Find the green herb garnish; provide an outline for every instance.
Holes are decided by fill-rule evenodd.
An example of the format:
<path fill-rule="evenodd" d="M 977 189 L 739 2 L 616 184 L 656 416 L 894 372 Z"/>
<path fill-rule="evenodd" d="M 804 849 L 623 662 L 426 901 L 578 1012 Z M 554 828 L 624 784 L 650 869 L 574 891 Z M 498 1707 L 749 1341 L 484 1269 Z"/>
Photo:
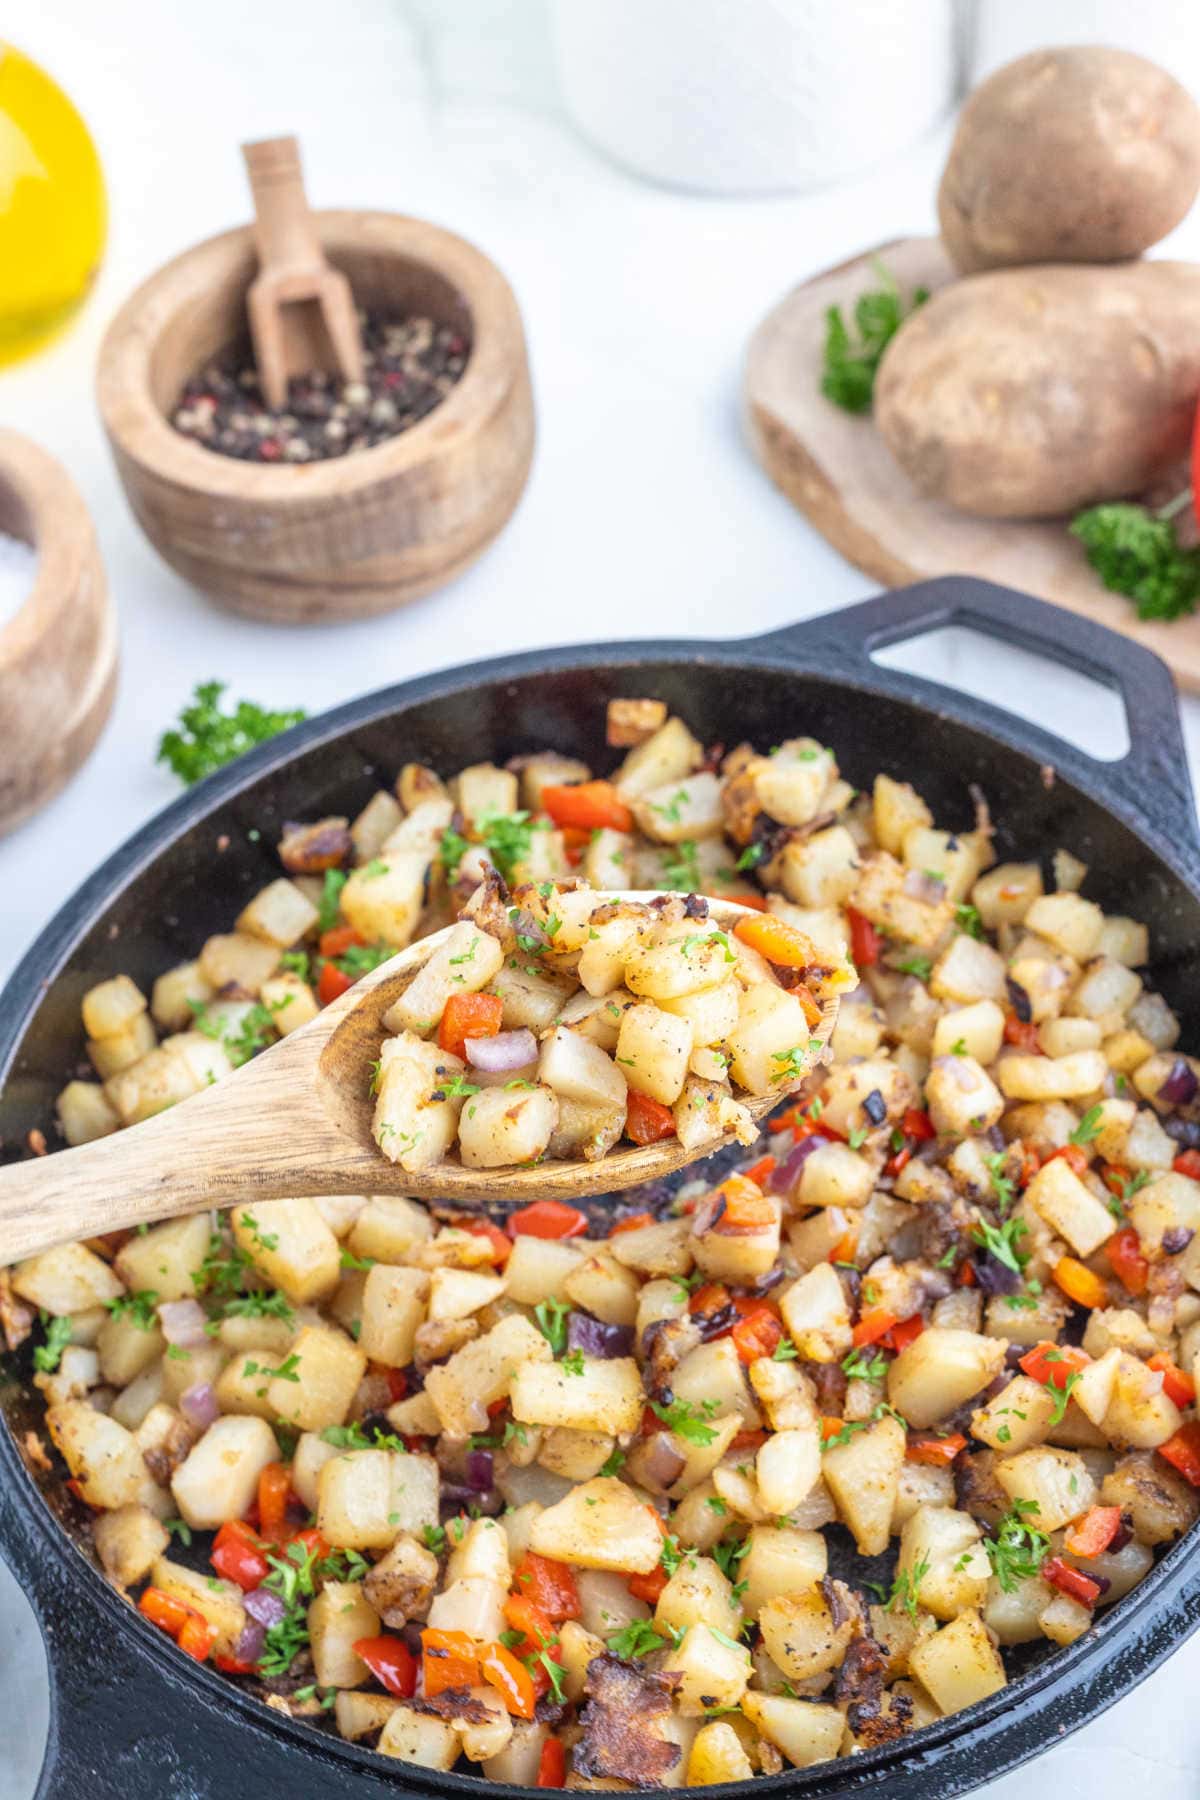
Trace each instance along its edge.
<path fill-rule="evenodd" d="M 160 739 L 156 760 L 169 766 L 182 782 L 189 786 L 244 754 L 248 750 L 303 721 L 308 716 L 303 709 L 275 711 L 243 699 L 230 713 L 221 710 L 221 700 L 226 684 L 217 680 L 196 685 L 191 702 L 181 710 L 179 727 L 167 730 Z"/>

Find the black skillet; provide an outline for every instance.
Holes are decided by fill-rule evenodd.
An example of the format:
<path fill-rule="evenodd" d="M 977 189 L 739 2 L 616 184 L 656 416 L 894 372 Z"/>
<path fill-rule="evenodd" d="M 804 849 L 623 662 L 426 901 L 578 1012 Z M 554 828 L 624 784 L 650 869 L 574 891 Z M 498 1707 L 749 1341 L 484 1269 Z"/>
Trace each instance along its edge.
<path fill-rule="evenodd" d="M 144 985 L 229 921 L 248 894 L 278 872 L 273 850 L 282 820 L 354 812 L 411 757 L 446 770 L 551 744 L 604 768 L 603 707 L 612 694 L 660 695 L 707 741 L 772 743 L 802 730 L 834 745 L 845 776 L 865 785 L 879 769 L 915 781 L 941 822 L 969 824 L 968 782 L 980 783 L 993 807 L 1000 856 L 1040 856 L 1062 843 L 1089 863 L 1088 894 L 1149 923 L 1156 982 L 1183 1017 L 1186 1043 L 1200 1037 L 1200 849 L 1173 683 L 1158 659 L 1105 629 L 1017 593 L 950 577 L 743 642 L 646 641 L 521 654 L 412 681 L 353 702 L 297 728 L 205 782 L 133 836 L 62 909 L 25 958 L 0 1001 L 0 1133 L 12 1156 L 31 1128 L 49 1129 L 55 1095 L 80 1054 L 79 997 L 99 979 L 123 969 Z M 25 1360 L 9 1360 L 0 1389 L 0 1548 L 34 1605 L 45 1636 L 52 1686 L 49 1745 L 39 1796 L 194 1800 L 324 1800 L 338 1794 L 520 1795 L 473 1778 L 414 1771 L 267 1710 L 229 1681 L 190 1662 L 114 1593 L 88 1560 L 85 1522 L 58 1475 L 32 1478 L 16 1445 L 39 1414 Z M 947 1800 L 1013 1768 L 1096 1715 L 1153 1670 L 1200 1621 L 1196 1530 L 1071 1648 L 1026 1647 L 1008 1689 L 964 1714 L 923 1730 L 897 1747 L 768 1779 L 755 1792 L 888 1795 L 889 1800 Z M 1132 748 L 1121 762 L 1101 763 L 992 706 L 873 664 L 870 651 L 957 622 L 1092 675 L 1123 696 Z"/>

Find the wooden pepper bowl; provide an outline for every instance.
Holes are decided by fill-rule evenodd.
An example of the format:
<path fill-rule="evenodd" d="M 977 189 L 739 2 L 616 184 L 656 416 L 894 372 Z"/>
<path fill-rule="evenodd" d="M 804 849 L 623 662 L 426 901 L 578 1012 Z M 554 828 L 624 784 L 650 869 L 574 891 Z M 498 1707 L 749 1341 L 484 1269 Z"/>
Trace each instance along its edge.
<path fill-rule="evenodd" d="M 533 403 L 522 323 L 514 295 L 496 265 L 466 241 L 429 223 L 389 213 L 325 210 L 314 215 L 328 259 L 349 276 L 358 305 L 394 315 L 424 315 L 465 335 L 471 346 L 465 371 L 440 405 L 416 425 L 373 449 L 326 461 L 290 466 L 248 464 L 206 449 L 175 430 L 169 419 L 185 381 L 210 358 L 245 336 L 245 297 L 258 265 L 250 226 L 199 243 L 158 271 L 131 296 L 108 329 L 98 359 L 98 400 L 117 468 L 136 517 L 163 558 L 184 577 L 234 611 L 283 624 L 331 622 L 385 612 L 445 584 L 473 561 L 505 525 L 526 483 L 534 441 Z"/>
<path fill-rule="evenodd" d="M 52 798 L 79 768 L 93 748 L 108 717 L 116 690 L 118 633 L 92 521 L 77 488 L 60 464 L 37 445 L 14 431 L 0 430 L 0 532 L 31 544 L 38 556 L 32 588 L 23 606 L 0 629 L 0 835 L 12 829 Z"/>

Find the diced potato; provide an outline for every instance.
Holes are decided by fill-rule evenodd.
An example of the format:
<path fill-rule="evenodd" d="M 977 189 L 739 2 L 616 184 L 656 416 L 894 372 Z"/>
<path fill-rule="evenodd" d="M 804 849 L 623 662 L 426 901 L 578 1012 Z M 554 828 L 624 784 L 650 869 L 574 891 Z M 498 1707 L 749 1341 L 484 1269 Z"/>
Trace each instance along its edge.
<path fill-rule="evenodd" d="M 93 1525 L 95 1547 L 104 1571 L 118 1587 L 125 1588 L 144 1580 L 157 1560 L 166 1550 L 170 1541 L 169 1535 L 159 1519 L 143 1505 L 132 1503 L 98 1515 Z"/>
<path fill-rule="evenodd" d="M 487 762 L 463 768 L 450 782 L 450 791 L 460 810 L 470 822 L 476 823 L 488 814 L 510 815 L 518 809 L 518 779 L 516 774 Z"/>
<path fill-rule="evenodd" d="M 151 1585 L 199 1613 L 215 1633 L 213 1648 L 218 1654 L 232 1656 L 247 1621 L 241 1590 L 233 1583 L 187 1567 L 162 1556 L 156 1562 L 151 1572 Z"/>
<path fill-rule="evenodd" d="M 339 1547 L 361 1550 L 390 1548 L 402 1531 L 419 1537 L 426 1527 L 438 1524 L 439 1473 L 432 1456 L 370 1449 L 344 1452 L 323 1465 L 318 1476 L 317 1526 L 327 1541 Z"/>
<path fill-rule="evenodd" d="M 1040 1531 L 1053 1532 L 1084 1511 L 1097 1500 L 1097 1489 L 1083 1459 L 1075 1452 L 1044 1445 L 997 1460 L 994 1475 L 1011 1500 L 1037 1505 L 1034 1522 Z"/>
<path fill-rule="evenodd" d="M 165 1344 L 157 1323 L 145 1329 L 128 1312 L 108 1315 L 99 1332 L 96 1346 L 99 1358 L 99 1369 L 105 1382 L 123 1389 L 164 1352 Z"/>
<path fill-rule="evenodd" d="M 900 1470 L 891 1528 L 893 1535 L 897 1535 L 920 1506 L 936 1506 L 953 1507 L 955 1503 L 955 1487 L 953 1471 L 906 1461 Z"/>
<path fill-rule="evenodd" d="M 1044 892 L 1040 866 L 1035 863 L 1004 863 L 996 866 L 977 880 L 971 892 L 972 902 L 979 911 L 983 926 L 992 931 L 1005 924 L 1017 924 L 1023 920 L 1032 902 Z"/>
<path fill-rule="evenodd" d="M 424 1207 L 409 1199 L 396 1196 L 372 1196 L 356 1218 L 348 1239 L 348 1249 L 358 1259 L 369 1259 L 394 1264 L 402 1263 L 410 1252 L 433 1237 L 433 1222 Z"/>
<path fill-rule="evenodd" d="M 701 1727 L 693 1741 L 686 1762 L 686 1782 L 688 1786 L 702 1786 L 751 1779 L 754 1773 L 754 1768 L 734 1728 L 725 1720 L 714 1720 Z"/>
<path fill-rule="evenodd" d="M 964 1053 L 983 1066 L 994 1061 L 1000 1050 L 1005 1020 L 1001 1007 L 992 999 L 985 998 L 970 1004 L 957 1007 L 942 1014 L 935 1025 L 931 1052 L 935 1058 Z"/>
<path fill-rule="evenodd" d="M 236 922 L 237 931 L 262 940 L 267 944 L 284 950 L 295 944 L 315 928 L 318 922 L 318 910 L 292 881 L 279 877 L 258 893 L 243 910 Z"/>
<path fill-rule="evenodd" d="M 406 819 L 369 864 L 352 872 L 341 892 L 340 903 L 344 918 L 368 942 L 381 941 L 399 950 L 407 945 L 416 930 L 424 899 L 425 879 L 433 853 L 424 849 L 392 847 L 394 839 L 406 829 Z M 450 802 L 445 802 L 445 824 L 449 823 Z"/>
<path fill-rule="evenodd" d="M 280 947 L 239 930 L 231 933 L 214 935 L 206 941 L 199 959 L 199 971 L 204 980 L 217 992 L 226 987 L 241 989 L 252 998 L 259 995 L 262 985 L 279 967 Z"/>
<path fill-rule="evenodd" d="M 258 1202 L 254 1206 L 233 1208 L 231 1219 L 234 1240 L 258 1270 L 296 1306 L 315 1301 L 332 1292 L 340 1277 L 340 1245 L 311 1199 L 297 1198 Z"/>
<path fill-rule="evenodd" d="M 627 1096 L 627 1084 L 625 1072 L 596 1043 L 561 1024 L 542 1042 L 537 1079 L 560 1097 L 587 1106 L 618 1111 L 623 1122 Z"/>
<path fill-rule="evenodd" d="M 1043 1609 L 1039 1621 L 1041 1630 L 1053 1642 L 1061 1646 L 1069 1645 L 1087 1633 L 1093 1626 L 1093 1614 L 1089 1609 L 1066 1594 L 1055 1593 Z"/>
<path fill-rule="evenodd" d="M 766 1650 L 774 1663 L 791 1682 L 803 1681 L 839 1666 L 850 1643 L 857 1632 L 857 1619 L 852 1605 L 839 1607 L 839 1621 L 835 1622 L 826 1593 L 817 1585 L 796 1593 L 778 1594 L 768 1599 L 759 1609 L 758 1622 Z"/>
<path fill-rule="evenodd" d="M 764 1738 L 773 1745 L 796 1767 L 805 1768 L 838 1756 L 845 1730 L 844 1715 L 838 1707 L 822 1703 L 748 1690 L 742 1697 L 741 1710 Z"/>
<path fill-rule="evenodd" d="M 630 804 L 657 787 L 685 778 L 703 764 L 704 750 L 680 718 L 672 716 L 654 735 L 633 746 L 614 778 L 623 799 Z"/>
<path fill-rule="evenodd" d="M 954 924 L 954 910 L 949 898 L 930 903 L 905 892 L 905 870 L 891 855 L 881 852 L 865 858 L 849 899 L 855 908 L 886 934 L 923 950 L 933 951 L 941 946 L 946 933 Z"/>
<path fill-rule="evenodd" d="M 128 1239 L 117 1254 L 114 1265 L 117 1274 L 130 1291 L 153 1290 L 161 1301 L 194 1297 L 196 1290 L 194 1276 L 198 1275 L 209 1248 L 211 1229 L 208 1214 L 197 1215 L 172 1220 Z"/>
<path fill-rule="evenodd" d="M 120 1127 L 119 1117 L 99 1084 L 74 1079 L 63 1088 L 56 1101 L 56 1117 L 60 1131 L 69 1146 L 76 1147 L 112 1133 Z"/>
<path fill-rule="evenodd" d="M 558 1121 L 558 1102 L 548 1087 L 538 1086 L 525 1090 L 485 1089 L 468 1100 L 459 1118 L 459 1150 L 464 1167 L 483 1169 L 535 1162 L 546 1151 Z"/>
<path fill-rule="evenodd" d="M 955 834 L 915 825 L 905 833 L 902 849 L 903 860 L 907 868 L 938 875 L 942 879 L 946 897 L 952 904 L 964 901 L 983 868 L 992 860 L 989 841 L 985 833 Z"/>
<path fill-rule="evenodd" d="M 1111 1443 L 1134 1449 L 1152 1449 L 1164 1443 L 1179 1430 L 1183 1422 L 1179 1409 L 1162 1389 L 1162 1376 L 1128 1353 L 1120 1350 L 1117 1355 L 1109 1404 L 1100 1423 L 1105 1438 Z"/>
<path fill-rule="evenodd" d="M 1112 959 L 1131 969 L 1144 967 L 1149 960 L 1149 935 L 1146 925 L 1123 915 L 1106 915 L 1095 952 L 1098 956 Z"/>
<path fill-rule="evenodd" d="M 1026 1189 L 1025 1203 L 1059 1235 L 1065 1239 L 1078 1257 L 1088 1257 L 1116 1231 L 1116 1222 L 1106 1206 L 1096 1198 L 1062 1158 L 1056 1158 L 1043 1165 Z"/>
<path fill-rule="evenodd" d="M 932 1066 L 926 1084 L 926 1104 L 938 1135 L 961 1136 L 980 1134 L 998 1122 L 1004 1109 L 1003 1096 L 981 1065 L 972 1055 L 950 1055 L 937 1058 Z"/>
<path fill-rule="evenodd" d="M 468 1270 L 448 1268 L 436 1268 L 431 1272 L 429 1292 L 429 1318 L 434 1321 L 465 1318 L 491 1304 L 506 1290 L 505 1277 Z M 369 1346 L 365 1346 L 373 1360 L 384 1360 L 374 1355 Z M 402 1366 L 411 1359 L 411 1354 L 394 1366 Z"/>
<path fill-rule="evenodd" d="M 307 1620 L 316 1681 L 323 1686 L 345 1689 L 357 1687 L 370 1678 L 370 1670 L 353 1648 L 356 1640 L 377 1636 L 380 1626 L 379 1615 L 366 1597 L 361 1583 L 330 1581 L 324 1584 L 309 1608 Z"/>
<path fill-rule="evenodd" d="M 310 1512 L 315 1512 L 317 1506 L 319 1474 L 326 1463 L 341 1453 L 337 1445 L 328 1442 L 319 1434 L 305 1431 L 298 1439 L 292 1462 L 291 1484 L 294 1491 Z"/>
<path fill-rule="evenodd" d="M 342 1690 L 335 1695 L 334 1716 L 339 1736 L 348 1741 L 358 1741 L 381 1731 L 392 1714 L 402 1703 L 388 1695 L 371 1693 L 365 1694 L 352 1690 Z"/>
<path fill-rule="evenodd" d="M 396 1368 L 406 1367 L 412 1360 L 417 1328 L 426 1316 L 426 1299 L 431 1289 L 431 1277 L 425 1271 L 378 1263 L 367 1272 L 362 1294 L 358 1346 L 363 1355 L 373 1362 Z M 492 1278 L 472 1275 L 464 1271 L 454 1271 L 453 1276 L 461 1280 L 484 1282 L 490 1295 L 499 1290 Z M 438 1276 L 451 1272 L 435 1271 Z"/>
<path fill-rule="evenodd" d="M 746 1384 L 739 1356 L 731 1338 L 726 1337 L 701 1344 L 680 1361 L 671 1378 L 671 1388 L 676 1398 L 686 1401 L 694 1407 L 703 1407 L 710 1418 L 722 1418 L 731 1413 L 738 1413 L 747 1429 L 756 1429 L 761 1420 Z"/>
<path fill-rule="evenodd" d="M 311 1022 L 317 1015 L 319 1008 L 313 989 L 296 973 L 286 971 L 264 982 L 261 993 L 262 1004 L 270 1011 L 274 1028 L 281 1037 L 301 1028 Z"/>
<path fill-rule="evenodd" d="M 637 821 L 643 832 L 655 842 L 673 844 L 720 836 L 723 826 L 720 782 L 714 773 L 703 771 L 649 790 L 635 803 L 634 810 Z"/>
<path fill-rule="evenodd" d="M 410 1533 L 400 1533 L 389 1550 L 374 1564 L 364 1583 L 366 1597 L 379 1614 L 384 1624 L 395 1630 L 410 1620 L 425 1618 L 440 1580 L 438 1560 L 432 1551 Z"/>
<path fill-rule="evenodd" d="M 1021 1100 L 1067 1100 L 1096 1093 L 1101 1087 L 1108 1072 L 1103 1053 L 1098 1049 L 1079 1051 L 1060 1057 L 1017 1054 L 1003 1059 L 998 1066 L 998 1076 L 1001 1088 L 1007 1098 Z"/>
<path fill-rule="evenodd" d="M 900 1469 L 905 1461 L 906 1433 L 898 1421 L 886 1415 L 860 1432 L 853 1434 L 845 1444 L 829 1449 L 823 1459 L 824 1477 L 844 1522 L 853 1533 L 859 1553 L 865 1556 L 879 1555 L 887 1548 L 898 1487 Z M 776 1508 L 764 1492 L 764 1502 L 773 1510 L 788 1511 L 792 1508 Z M 817 1467 L 820 1471 L 823 1463 L 818 1450 Z"/>
<path fill-rule="evenodd" d="M 1135 1453 L 1122 1458 L 1102 1483 L 1100 1498 L 1104 1505 L 1118 1505 L 1129 1514 L 1137 1541 L 1150 1546 L 1172 1542 L 1192 1525 L 1200 1512 L 1200 1495 L 1162 1459 L 1143 1453 Z M 1089 1559 L 1089 1569 L 1095 1563 L 1099 1570 L 1100 1559 Z M 1106 1567 L 1098 1572 L 1110 1573 Z"/>
<path fill-rule="evenodd" d="M 98 1040 L 89 1039 L 87 1046 L 90 1058 L 97 1073 L 103 1081 L 135 1065 L 156 1046 L 157 1038 L 153 1023 L 144 1011 L 133 1016 L 122 1031 Z"/>
<path fill-rule="evenodd" d="M 788 842 L 780 860 L 780 883 L 787 898 L 797 905 L 813 908 L 841 905 L 854 894 L 859 877 L 858 847 L 847 828 L 839 824 Z"/>
<path fill-rule="evenodd" d="M 692 1265 L 690 1223 L 685 1219 L 667 1219 L 620 1233 L 608 1242 L 607 1248 L 619 1264 L 642 1274 L 656 1276 L 686 1274 Z"/>
<path fill-rule="evenodd" d="M 846 1143 L 821 1141 L 804 1163 L 796 1196 L 802 1206 L 859 1209 L 867 1203 L 874 1188 L 874 1171 L 871 1163 Z"/>
<path fill-rule="evenodd" d="M 875 776 L 872 795 L 872 821 L 875 837 L 882 848 L 893 855 L 900 855 L 907 832 L 915 826 L 932 827 L 932 815 L 925 802 L 910 784 L 898 782 L 881 772 Z"/>
<path fill-rule="evenodd" d="M 489 984 L 502 966 L 504 953 L 498 940 L 472 923 L 461 921 L 452 927 L 449 935 L 417 972 L 400 997 L 383 1017 L 384 1028 L 393 1032 L 411 1031 L 423 1036 L 428 1034 L 441 1018 L 447 1002 L 453 995 L 478 992 Z"/>
<path fill-rule="evenodd" d="M 598 1250 L 585 1256 L 571 1267 L 561 1285 L 561 1290 L 574 1305 L 611 1324 L 633 1325 L 637 1317 L 640 1291 L 637 1278 L 605 1250 Z M 511 1278 L 512 1256 L 505 1268 L 511 1294 Z M 551 1240 L 539 1240 L 544 1244 Z"/>
<path fill-rule="evenodd" d="M 1099 907 L 1076 894 L 1058 893 L 1036 898 L 1026 912 L 1024 922 L 1027 928 L 1045 939 L 1057 950 L 1083 963 L 1096 954 L 1104 924 L 1103 913 Z"/>
<path fill-rule="evenodd" d="M 674 1704 L 685 1717 L 701 1717 L 715 1707 L 737 1707 L 746 1689 L 752 1672 L 751 1651 L 725 1631 L 707 1624 L 695 1624 L 688 1629 L 679 1645 L 672 1649 L 670 1659 L 672 1673 L 681 1677 L 674 1691 Z"/>
<path fill-rule="evenodd" d="M 685 1558 L 668 1581 L 656 1604 L 654 1615 L 656 1626 L 673 1631 L 685 1631 L 694 1625 L 707 1624 L 736 1637 L 741 1633 L 742 1609 L 734 1599 L 732 1585 L 715 1561 L 707 1556 Z"/>
<path fill-rule="evenodd" d="M 529 1545 L 535 1553 L 584 1568 L 648 1574 L 659 1562 L 663 1537 L 646 1504 L 636 1498 L 631 1489 L 615 1477 L 598 1477 L 571 1490 L 561 1501 L 543 1511 L 534 1522 Z"/>
<path fill-rule="evenodd" d="M 969 1006 L 984 1000 L 1003 1001 L 1006 992 L 1004 960 L 988 944 L 960 932 L 933 965 L 929 984 L 931 993 L 938 998 L 962 1006 Z"/>
<path fill-rule="evenodd" d="M 1005 1341 L 971 1332 L 930 1326 L 894 1358 L 888 1370 L 888 1398 L 910 1424 L 920 1428 L 932 1427 L 989 1384 L 1004 1365 Z"/>
<path fill-rule="evenodd" d="M 402 810 L 390 793 L 380 788 L 373 795 L 351 824 L 349 828 L 357 863 L 364 867 L 377 857 L 386 841 L 402 822 L 403 816 Z"/>
<path fill-rule="evenodd" d="M 460 1743 L 458 1734 L 447 1721 L 439 1717 L 416 1711 L 404 1704 L 397 1704 L 385 1722 L 377 1746 L 378 1752 L 421 1767 L 444 1772 L 452 1769 L 459 1757 Z"/>
<path fill-rule="evenodd" d="M 796 1594 L 814 1586 L 826 1575 L 828 1564 L 826 1540 L 820 1531 L 773 1524 L 753 1524 L 747 1535 L 748 1549 L 737 1565 L 738 1580 L 747 1583 L 740 1601 L 747 1618 L 756 1619 L 764 1605 L 779 1594 Z"/>
<path fill-rule="evenodd" d="M 448 1361 L 429 1369 L 425 1391 L 437 1409 L 443 1431 L 462 1437 L 488 1429 L 487 1407 L 508 1395 L 514 1375 L 527 1362 L 548 1362 L 553 1358 L 549 1343 L 539 1330 L 526 1318 L 514 1314 L 503 1319 L 488 1332 L 456 1352 Z"/>
<path fill-rule="evenodd" d="M 668 1105 L 677 1100 L 683 1088 L 692 1047 L 692 1028 L 689 1022 L 648 1003 L 640 1003 L 623 1012 L 616 1051 L 617 1070 L 634 1090 Z"/>
<path fill-rule="evenodd" d="M 911 1654 L 911 1670 L 944 1713 L 953 1713 L 988 1696 L 1008 1684 L 1003 1664 L 977 1611 L 969 1610 L 941 1629 L 937 1634 L 922 1641 Z"/>
<path fill-rule="evenodd" d="M 82 1244 L 70 1243 L 42 1252 L 17 1265 L 12 1276 L 13 1291 L 34 1306 L 57 1317 L 78 1313 L 120 1297 L 123 1291 L 121 1282 L 105 1262 Z"/>
<path fill-rule="evenodd" d="M 727 1039 L 732 1077 L 740 1086 L 755 1094 L 785 1093 L 795 1084 L 809 1059 L 810 1029 L 801 1003 L 794 993 L 766 983 L 746 988 L 742 998 L 737 1026 Z"/>
<path fill-rule="evenodd" d="M 1055 1409 L 1055 1396 L 1049 1388 L 1026 1375 L 1018 1374 L 1000 1393 L 972 1415 L 971 1434 L 981 1442 L 1005 1454 L 1014 1454 L 1043 1441 Z"/>
<path fill-rule="evenodd" d="M 563 1283 L 581 1262 L 583 1253 L 571 1240 L 540 1239 L 529 1235 L 518 1235 L 514 1241 L 512 1251 L 504 1268 L 508 1296 L 523 1305 L 534 1306 L 563 1291 Z"/>
<path fill-rule="evenodd" d="M 223 1415 L 210 1426 L 172 1476 L 171 1489 L 181 1516 L 195 1530 L 214 1530 L 227 1521 L 243 1516 L 255 1496 L 259 1477 L 268 1464 L 279 1459 L 279 1449 L 273 1432 L 265 1420 L 252 1416 Z"/>
<path fill-rule="evenodd" d="M 279 1367 L 288 1371 L 263 1371 L 271 1376 L 268 1392 L 276 1417 L 303 1430 L 319 1431 L 345 1422 L 367 1365 L 367 1355 L 352 1339 L 334 1327 L 323 1324 L 303 1325 L 293 1341 L 288 1358 Z"/>
<path fill-rule="evenodd" d="M 611 1433 L 632 1432 L 638 1428 L 645 1402 L 639 1366 L 634 1358 L 584 1358 L 580 1374 L 560 1363 L 526 1363 L 517 1370 L 510 1389 L 513 1417 L 526 1424 L 572 1427 L 577 1430 Z"/>
<path fill-rule="evenodd" d="M 462 1095 L 444 1091 L 466 1069 L 463 1061 L 410 1033 L 385 1039 L 381 1048 L 372 1130 L 376 1143 L 387 1158 L 412 1174 L 441 1160 L 452 1143 L 460 1121 Z M 497 1096 L 503 1099 L 503 1091 L 498 1089 L 479 1094 L 473 1106 Z"/>
<path fill-rule="evenodd" d="M 86 993 L 82 1002 L 83 1027 L 89 1039 L 98 1040 L 124 1033 L 135 1018 L 145 1013 L 147 1006 L 146 998 L 129 976 L 119 975 L 98 984 Z"/>
<path fill-rule="evenodd" d="M 897 1573 L 908 1577 L 919 1605 L 941 1619 L 950 1619 L 967 1607 L 983 1604 L 991 1571 L 990 1563 L 981 1543 L 981 1527 L 973 1517 L 948 1506 L 919 1506 L 902 1528 Z"/>
<path fill-rule="evenodd" d="M 1010 1578 L 1010 1587 L 1006 1590 L 994 1576 L 988 1585 L 986 1601 L 982 1613 L 985 1624 L 1004 1647 L 1035 1641 L 1042 1635 L 1041 1618 L 1055 1591 L 1039 1577 L 1020 1579 Z"/>
<path fill-rule="evenodd" d="M 828 1262 L 816 1265 L 780 1294 L 779 1303 L 784 1322 L 801 1358 L 819 1363 L 833 1363 L 841 1360 L 850 1350 L 852 1337 L 848 1305 L 843 1287 L 834 1269 Z"/>
<path fill-rule="evenodd" d="M 760 1502 L 767 1511 L 780 1516 L 789 1514 L 806 1499 L 821 1477 L 822 1465 L 819 1431 L 815 1424 L 801 1428 L 773 1432 L 759 1448 L 755 1462 L 755 1472 Z"/>
<path fill-rule="evenodd" d="M 80 1399 L 69 1399 L 47 1409 L 46 1423 L 52 1442 L 64 1458 L 77 1485 L 80 1497 L 92 1507 L 117 1508 L 138 1500 L 146 1472 L 139 1445 L 129 1430 Z"/>

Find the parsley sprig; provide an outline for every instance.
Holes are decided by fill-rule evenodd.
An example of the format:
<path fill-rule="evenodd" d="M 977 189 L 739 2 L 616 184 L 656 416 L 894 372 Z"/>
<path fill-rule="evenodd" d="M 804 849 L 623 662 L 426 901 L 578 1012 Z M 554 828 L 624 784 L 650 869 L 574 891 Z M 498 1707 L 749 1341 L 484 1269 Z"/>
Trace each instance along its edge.
<path fill-rule="evenodd" d="M 872 265 L 881 286 L 860 295 L 853 308 L 853 336 L 839 305 L 827 308 L 823 371 L 820 384 L 823 395 L 851 413 L 867 413 L 872 407 L 875 376 L 886 347 L 906 317 L 929 298 L 928 289 L 916 287 L 906 308 L 895 280 L 882 262 L 874 258 Z"/>
<path fill-rule="evenodd" d="M 992 1536 L 984 1539 L 984 1546 L 992 1566 L 993 1573 L 1002 1590 L 1007 1593 L 1013 1593 L 1021 1581 L 1038 1575 L 1050 1547 L 1050 1539 L 1027 1521 L 1040 1510 L 1037 1501 L 1016 1499 L 1009 1513 L 1001 1519 Z"/>
<path fill-rule="evenodd" d="M 1133 600 L 1139 619 L 1170 621 L 1194 612 L 1200 595 L 1200 550 L 1181 547 L 1172 518 L 1191 497 L 1186 493 L 1158 512 L 1130 502 L 1105 503 L 1082 511 L 1073 521 L 1069 530 L 1082 544 L 1088 561 L 1106 587 Z"/>
<path fill-rule="evenodd" d="M 250 701 L 240 700 L 230 713 L 222 710 L 221 699 L 226 683 L 211 681 L 196 685 L 191 702 L 181 710 L 179 726 L 166 731 L 160 739 L 156 760 L 169 766 L 182 782 L 189 786 L 242 755 L 250 749 L 301 722 L 308 716 L 303 709 L 270 710 Z"/>

